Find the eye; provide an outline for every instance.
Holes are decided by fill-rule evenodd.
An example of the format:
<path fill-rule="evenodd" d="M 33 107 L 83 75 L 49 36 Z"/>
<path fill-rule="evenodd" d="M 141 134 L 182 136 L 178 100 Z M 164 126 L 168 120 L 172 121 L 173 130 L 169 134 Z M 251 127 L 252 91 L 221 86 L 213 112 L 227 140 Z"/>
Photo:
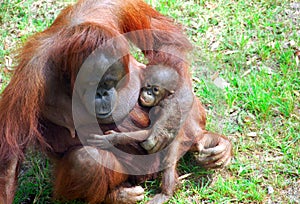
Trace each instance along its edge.
<path fill-rule="evenodd" d="M 159 95 L 159 88 L 157 87 L 153 87 L 153 93 L 157 95 L 158 93 Z"/>
<path fill-rule="evenodd" d="M 146 84 L 146 85 L 147 88 L 151 88 L 151 85 L 150 84 Z"/>
<path fill-rule="evenodd" d="M 115 81 L 111 80 L 106 80 L 108 81 L 104 81 L 103 86 L 105 88 L 109 89 L 115 86 Z"/>

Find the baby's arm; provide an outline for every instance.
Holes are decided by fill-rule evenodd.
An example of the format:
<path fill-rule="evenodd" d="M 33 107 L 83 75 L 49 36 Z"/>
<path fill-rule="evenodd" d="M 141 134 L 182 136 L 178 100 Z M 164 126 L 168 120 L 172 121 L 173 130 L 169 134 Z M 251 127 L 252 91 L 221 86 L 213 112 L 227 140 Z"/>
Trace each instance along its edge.
<path fill-rule="evenodd" d="M 105 133 L 109 135 L 103 135 L 91 134 L 89 139 L 87 139 L 88 144 L 93 145 L 99 147 L 103 149 L 108 149 L 112 147 L 113 145 L 122 144 L 127 144 L 135 142 L 141 142 L 147 139 L 149 135 L 149 130 L 143 130 L 132 132 L 122 132 L 122 133 L 111 130 Z"/>

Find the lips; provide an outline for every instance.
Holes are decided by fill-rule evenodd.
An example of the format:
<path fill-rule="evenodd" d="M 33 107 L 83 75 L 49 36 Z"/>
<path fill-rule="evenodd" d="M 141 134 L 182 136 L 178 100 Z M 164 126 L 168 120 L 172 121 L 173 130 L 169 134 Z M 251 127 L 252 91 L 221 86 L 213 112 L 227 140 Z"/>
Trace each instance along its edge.
<path fill-rule="evenodd" d="M 143 104 L 150 104 L 152 103 L 148 101 L 141 97 L 140 99 Z"/>

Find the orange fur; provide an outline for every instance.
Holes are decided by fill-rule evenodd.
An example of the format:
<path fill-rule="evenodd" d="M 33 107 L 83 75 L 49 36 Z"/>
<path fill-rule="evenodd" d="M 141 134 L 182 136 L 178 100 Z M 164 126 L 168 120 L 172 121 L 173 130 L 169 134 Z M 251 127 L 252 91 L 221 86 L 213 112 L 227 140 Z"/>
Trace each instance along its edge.
<path fill-rule="evenodd" d="M 130 31 L 144 30 L 134 35 L 128 35 L 128 39 L 137 45 L 146 55 L 150 64 L 161 63 L 173 67 L 177 67 L 182 76 L 188 76 L 187 63 L 184 56 L 191 48 L 190 43 L 182 33 L 180 28 L 167 18 L 157 12 L 141 0 L 117 0 L 109 2 L 90 0 L 80 0 L 78 3 L 63 10 L 50 28 L 29 38 L 19 54 L 19 63 L 9 84 L 3 92 L 0 101 L 0 189 L 5 189 L 0 191 L 0 199 L 8 203 L 12 202 L 18 170 L 12 166 L 18 166 L 23 157 L 26 146 L 30 143 L 37 143 L 44 148 L 51 148 L 55 153 L 55 146 L 65 146 L 72 145 L 67 143 L 63 145 L 53 143 L 45 133 L 39 130 L 41 117 L 45 102 L 49 96 L 45 95 L 45 90 L 53 88 L 48 85 L 53 80 L 62 80 L 70 87 L 69 95 L 72 89 L 78 70 L 85 59 L 94 49 L 105 45 L 108 39 Z M 112 47 L 110 51 L 115 52 L 123 51 L 128 49 L 126 39 L 120 38 L 118 48 Z M 171 49 L 180 55 L 181 59 L 164 53 Z M 122 59 L 126 69 L 128 70 L 129 55 Z M 56 128 L 53 132 L 59 135 L 64 135 L 61 130 Z M 191 90 L 191 78 L 186 78 Z M 146 29 L 156 29 L 153 33 Z M 19 162 L 11 163 L 15 158 Z M 163 33 L 157 29 L 169 32 Z M 52 75 L 60 77 L 54 79 Z M 11 168 L 15 170 L 9 172 Z"/>

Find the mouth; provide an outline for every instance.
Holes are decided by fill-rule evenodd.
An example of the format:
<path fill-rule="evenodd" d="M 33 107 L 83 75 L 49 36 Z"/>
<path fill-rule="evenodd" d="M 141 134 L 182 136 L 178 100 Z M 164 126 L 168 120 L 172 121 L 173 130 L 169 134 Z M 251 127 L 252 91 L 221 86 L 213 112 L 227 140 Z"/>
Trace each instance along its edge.
<path fill-rule="evenodd" d="M 112 114 L 113 110 L 111 109 L 107 110 L 99 108 L 97 112 L 96 110 L 96 117 L 100 119 L 104 119 L 110 117 Z"/>
<path fill-rule="evenodd" d="M 110 115 L 111 117 L 111 112 L 107 112 L 109 113 L 97 113 L 96 116 L 97 118 L 104 119 L 109 117 Z"/>
<path fill-rule="evenodd" d="M 151 105 L 151 102 L 148 101 L 141 97 L 140 100 L 140 101 L 144 106 Z"/>
<path fill-rule="evenodd" d="M 95 109 L 96 117 L 99 119 L 105 119 L 111 116 L 113 113 L 116 107 L 115 108 L 115 104 L 109 103 L 98 103 L 94 105 L 96 106 Z"/>

